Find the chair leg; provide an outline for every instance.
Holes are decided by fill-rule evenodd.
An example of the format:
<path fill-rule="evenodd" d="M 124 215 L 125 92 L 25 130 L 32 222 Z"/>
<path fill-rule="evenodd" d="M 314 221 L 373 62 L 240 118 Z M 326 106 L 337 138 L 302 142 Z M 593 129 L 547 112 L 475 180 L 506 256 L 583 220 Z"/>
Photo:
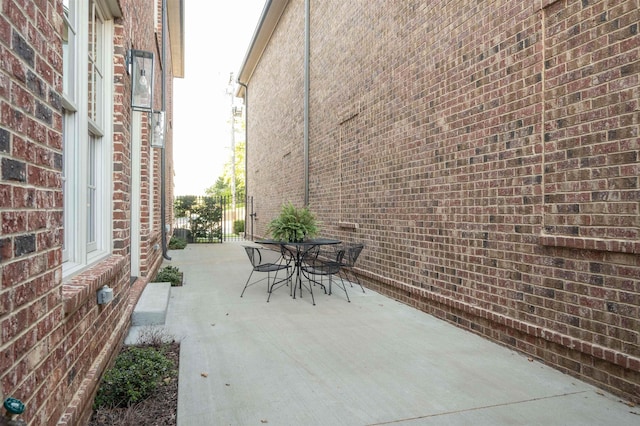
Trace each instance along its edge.
<path fill-rule="evenodd" d="M 240 297 L 242 298 L 245 291 L 248 286 L 249 283 L 252 275 L 254 271 L 252 270 L 250 274 L 244 287 Z"/>
<path fill-rule="evenodd" d="M 309 288 L 308 286 L 312 299 L 312 303 L 315 307 L 315 301 L 313 293 L 313 288 L 314 284 L 310 281 L 309 282 Z M 300 296 L 302 299 L 302 282 L 300 277 Z"/>
<path fill-rule="evenodd" d="M 268 285 L 268 294 L 267 303 L 269 302 L 271 294 L 272 294 L 272 289 L 273 291 L 272 287 L 269 287 Z"/>
<path fill-rule="evenodd" d="M 315 307 L 315 301 L 312 289 L 316 282 L 314 278 L 310 278 L 313 276 L 316 277 L 313 275 L 305 275 L 304 271 L 299 273 L 301 274 L 297 276 L 297 279 L 294 288 L 294 299 L 295 297 L 295 292 L 297 287 L 299 286 L 300 288 L 300 298 L 302 298 L 302 290 L 303 286 L 302 281 L 302 276 L 303 276 L 307 279 L 308 283 L 308 288 L 310 292 L 312 299 L 312 303 Z"/>
<path fill-rule="evenodd" d="M 343 288 L 345 292 L 345 294 L 349 303 L 350 303 L 350 299 L 348 295 L 348 292 L 346 288 L 346 285 L 340 276 L 340 279 L 342 283 Z"/>
<path fill-rule="evenodd" d="M 340 280 L 342 285 L 338 284 L 337 284 L 339 288 L 340 288 L 344 291 L 348 302 L 350 303 L 350 299 L 348 295 L 348 291 L 347 290 L 346 285 L 343 279 L 338 272 L 337 276 Z M 329 294 L 331 294 L 331 287 L 332 279 L 332 275 L 329 276 L 330 284 L 330 290 Z"/>
<path fill-rule="evenodd" d="M 289 286 L 290 278 L 290 276 L 282 280 L 278 281 L 277 280 L 278 271 L 276 271 L 273 280 L 273 282 L 270 286 L 268 281 L 268 283 L 267 292 L 268 290 L 268 295 L 267 302 L 269 302 L 270 298 L 271 295 L 276 284 L 286 281 L 287 286 Z M 288 267 L 287 269 L 287 275 L 288 273 Z M 269 275 L 268 278 L 269 280 Z"/>
<path fill-rule="evenodd" d="M 277 271 L 276 274 L 274 277 L 273 284 L 271 285 L 269 285 L 269 277 L 270 273 L 268 273 L 268 277 L 267 290 L 268 294 L 267 303 L 269 302 L 270 298 L 271 295 L 273 291 L 273 287 L 274 287 L 276 283 Z"/>
<path fill-rule="evenodd" d="M 345 268 L 345 278 L 347 278 L 351 284 L 352 288 L 353 286 L 351 278 L 350 280 L 348 274 L 350 274 L 356 282 L 361 288 L 362 292 L 365 293 L 365 292 L 364 288 L 356 274 L 349 268 Z"/>
<path fill-rule="evenodd" d="M 312 288 L 312 285 L 309 286 L 311 296 L 312 298 L 312 303 L 315 307 L 315 301 Z"/>

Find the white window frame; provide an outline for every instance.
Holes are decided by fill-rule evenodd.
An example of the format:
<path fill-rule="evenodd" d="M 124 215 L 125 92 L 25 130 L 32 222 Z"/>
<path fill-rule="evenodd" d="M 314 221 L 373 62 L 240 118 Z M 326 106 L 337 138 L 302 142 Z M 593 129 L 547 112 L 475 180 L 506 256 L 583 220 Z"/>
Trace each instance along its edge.
<path fill-rule="evenodd" d="M 70 14 L 65 24 L 75 28 L 75 32 L 70 30 L 67 37 L 74 39 L 68 43 L 66 58 L 69 62 L 64 64 L 64 81 L 75 84 L 64 87 L 63 101 L 65 113 L 64 118 L 63 178 L 64 210 L 63 276 L 68 277 L 80 272 L 110 254 L 112 245 L 112 139 L 113 86 L 109 83 L 113 81 L 113 42 L 114 26 L 106 0 L 64 0 Z M 89 105 L 89 38 L 89 20 L 92 10 L 102 23 L 98 47 L 99 57 L 93 58 L 101 77 L 101 88 L 96 93 L 96 109 L 92 110 Z M 91 211 L 95 212 L 91 221 L 89 217 L 89 172 L 94 172 L 95 198 Z M 88 162 L 92 152 L 94 156 L 93 167 L 89 167 Z M 91 234 L 96 237 L 89 242 Z M 95 151 L 89 150 L 92 143 Z"/>
<path fill-rule="evenodd" d="M 149 148 L 148 163 L 148 177 L 147 175 L 149 192 L 148 199 L 149 199 L 148 218 L 149 225 L 148 226 L 148 230 L 150 234 L 154 231 L 154 227 L 155 197 L 154 198 L 155 190 L 155 163 L 155 153 L 160 150 Z"/>

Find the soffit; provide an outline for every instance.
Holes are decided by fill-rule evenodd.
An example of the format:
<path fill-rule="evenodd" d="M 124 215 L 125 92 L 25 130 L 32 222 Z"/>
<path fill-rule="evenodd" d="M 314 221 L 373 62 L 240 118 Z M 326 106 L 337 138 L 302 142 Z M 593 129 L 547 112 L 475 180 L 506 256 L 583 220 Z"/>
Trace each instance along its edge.
<path fill-rule="evenodd" d="M 287 5 L 289 0 L 268 0 L 266 3 L 250 44 L 240 69 L 237 79 L 239 83 L 246 85 L 248 84 L 259 62 L 261 57 L 269 42 Z M 239 97 L 245 97 L 245 88 L 240 84 L 236 94 Z"/>
<path fill-rule="evenodd" d="M 184 78 L 184 39 L 184 0 L 166 0 L 167 14 L 167 21 L 169 34 L 171 53 L 173 68 L 173 77 Z"/>

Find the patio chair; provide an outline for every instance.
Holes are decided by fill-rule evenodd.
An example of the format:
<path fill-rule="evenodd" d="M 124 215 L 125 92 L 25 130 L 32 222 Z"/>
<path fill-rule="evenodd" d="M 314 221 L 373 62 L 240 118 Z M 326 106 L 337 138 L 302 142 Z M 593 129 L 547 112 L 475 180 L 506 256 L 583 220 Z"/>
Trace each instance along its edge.
<path fill-rule="evenodd" d="M 321 250 L 317 247 L 305 253 L 301 267 L 302 273 L 310 282 L 322 286 L 326 293 L 326 288 L 323 282 L 323 277 L 328 277 L 329 281 L 329 290 L 328 295 L 332 294 L 333 277 L 336 276 L 340 281 L 340 283 L 336 283 L 338 287 L 344 291 L 348 302 L 351 302 L 344 281 L 340 275 L 341 266 L 345 252 L 341 249 L 325 250 Z M 317 281 L 317 277 L 320 277 L 320 281 Z"/>
<path fill-rule="evenodd" d="M 267 282 L 267 290 L 269 294 L 267 301 L 268 302 L 272 292 L 277 284 L 283 285 L 287 284 L 292 274 L 289 274 L 290 260 L 283 257 L 280 251 L 277 251 L 255 246 L 243 246 L 252 265 L 252 269 L 241 294 L 241 298 L 248 287 L 266 280 Z M 258 272 L 267 273 L 267 277 L 251 282 L 251 278 L 254 272 Z M 277 273 L 282 270 L 286 270 L 286 278 L 277 281 Z M 271 279 L 271 273 L 274 273 L 273 282 Z"/>
<path fill-rule="evenodd" d="M 353 270 L 356 262 L 358 258 L 364 247 L 364 244 L 359 243 L 357 244 L 348 244 L 343 247 L 344 253 L 341 264 L 341 272 L 344 276 L 350 283 L 353 288 L 353 280 L 349 278 L 349 274 L 361 288 L 364 294 L 365 291 L 358 277 Z"/>

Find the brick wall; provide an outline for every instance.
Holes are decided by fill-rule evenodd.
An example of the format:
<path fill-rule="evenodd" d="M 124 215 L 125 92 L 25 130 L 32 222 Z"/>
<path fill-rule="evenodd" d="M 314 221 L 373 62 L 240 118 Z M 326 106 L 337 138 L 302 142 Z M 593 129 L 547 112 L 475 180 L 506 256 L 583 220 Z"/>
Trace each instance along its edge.
<path fill-rule="evenodd" d="M 248 120 L 250 143 L 257 149 L 248 151 L 249 161 L 253 166 L 247 168 L 247 179 L 252 187 L 248 191 L 253 194 L 270 194 L 266 197 L 257 197 L 254 202 L 254 208 L 258 213 L 256 220 L 258 229 L 264 227 L 270 218 L 277 213 L 282 203 L 291 201 L 301 206 L 304 200 L 304 191 L 303 148 L 301 142 L 303 138 L 303 100 L 299 95 L 303 89 L 303 76 L 300 72 L 303 66 L 304 54 L 299 48 L 304 39 L 304 23 L 300 18 L 305 6 L 299 2 L 292 2 L 282 17 L 283 26 L 274 35 L 273 43 L 279 46 L 278 50 L 266 50 L 262 65 L 256 71 L 256 79 L 274 82 L 274 84 L 252 86 L 247 114 L 251 116 Z"/>
<path fill-rule="evenodd" d="M 0 56 L 2 63 L 0 75 L 0 146 L 2 235 L 1 239 L 0 330 L 1 340 L 0 372 L 2 397 L 15 396 L 30 402 L 27 419 L 34 418 L 40 407 L 49 407 L 46 403 L 52 388 L 52 372 L 61 373 L 58 366 L 64 361 L 60 349 L 63 338 L 59 325 L 64 321 L 61 290 L 62 196 L 60 177 L 62 168 L 61 103 L 59 12 L 54 1 L 34 3 L 24 9 L 15 1 L 2 2 L 0 21 Z"/>
<path fill-rule="evenodd" d="M 499 1 L 313 2 L 311 8 L 310 203 L 323 225 L 323 235 L 366 243 L 358 269 L 369 286 L 434 315 L 543 360 L 550 365 L 633 400 L 640 401 L 640 270 L 639 100 L 640 14 L 637 1 Z M 254 195 L 258 218 L 256 234 L 260 235 L 281 201 L 303 202 L 302 78 L 304 1 L 290 2 L 248 85 L 248 195 Z"/>
<path fill-rule="evenodd" d="M 62 278 L 63 203 L 62 188 L 63 147 L 62 128 L 62 0 L 20 1 L 1 1 L 0 30 L 0 200 L 2 223 L 0 242 L 0 397 L 19 397 L 27 406 L 22 418 L 32 425 L 59 424 L 78 425 L 86 423 L 99 379 L 119 349 L 130 322 L 130 314 L 149 277 L 153 275 L 162 261 L 161 251 L 153 248 L 161 239 L 159 206 L 160 194 L 160 155 L 150 148 L 146 126 L 143 121 L 142 178 L 141 270 L 143 277 L 131 284 L 131 137 L 130 78 L 126 72 L 125 55 L 130 48 L 152 51 L 156 57 L 155 81 L 160 83 L 160 34 L 156 33 L 153 1 L 124 0 L 118 1 L 123 17 L 114 19 L 113 83 L 114 87 L 113 136 L 113 159 L 112 218 L 113 245 L 110 255 L 72 277 Z M 105 284 L 113 289 L 115 297 L 110 304 L 97 305 L 95 292 Z M 171 53 L 168 49 L 166 65 L 168 90 L 167 109 L 171 110 Z M 154 107 L 160 109 L 160 89 L 157 83 Z M 172 173 L 168 173 L 167 187 L 172 188 Z M 155 192 L 152 203 L 148 193 L 152 186 Z M 170 129 L 167 144 L 171 150 Z M 153 175 L 148 166 L 152 161 Z M 168 171 L 173 166 L 169 158 Z"/>

